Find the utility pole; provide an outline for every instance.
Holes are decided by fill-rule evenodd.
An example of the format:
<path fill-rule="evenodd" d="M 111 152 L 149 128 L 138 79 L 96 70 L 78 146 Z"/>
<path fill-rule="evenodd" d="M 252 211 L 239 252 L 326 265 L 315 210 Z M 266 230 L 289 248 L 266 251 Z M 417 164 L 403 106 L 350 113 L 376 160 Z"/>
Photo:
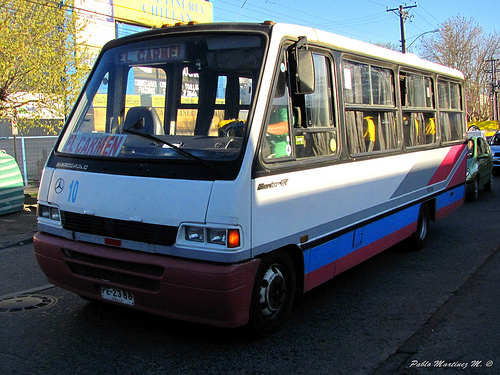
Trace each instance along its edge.
<path fill-rule="evenodd" d="M 491 63 L 491 70 L 487 70 L 486 73 L 491 73 L 491 94 L 493 101 L 493 121 L 499 121 L 498 104 L 498 92 L 500 81 L 497 81 L 497 64 L 500 60 L 500 59 L 492 59 L 494 58 L 485 60 L 486 63 Z"/>
<path fill-rule="evenodd" d="M 399 8 L 389 9 L 387 7 L 387 12 L 391 11 L 399 15 L 400 19 L 401 37 L 402 53 L 406 53 L 405 27 L 404 26 L 406 20 L 410 17 L 408 12 L 407 9 L 418 7 L 416 3 L 413 5 L 406 6 L 400 5 Z"/>

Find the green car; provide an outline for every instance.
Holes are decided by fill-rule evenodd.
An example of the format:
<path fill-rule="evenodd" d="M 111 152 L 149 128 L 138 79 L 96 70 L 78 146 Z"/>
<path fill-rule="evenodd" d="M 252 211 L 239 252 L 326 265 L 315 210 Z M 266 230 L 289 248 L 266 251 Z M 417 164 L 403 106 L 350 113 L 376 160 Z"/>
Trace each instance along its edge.
<path fill-rule="evenodd" d="M 468 139 L 467 169 L 466 178 L 466 199 L 471 200 L 477 200 L 479 187 L 483 186 L 485 191 L 491 191 L 493 183 L 493 157 L 491 149 L 486 140 L 480 136 L 473 136 Z"/>

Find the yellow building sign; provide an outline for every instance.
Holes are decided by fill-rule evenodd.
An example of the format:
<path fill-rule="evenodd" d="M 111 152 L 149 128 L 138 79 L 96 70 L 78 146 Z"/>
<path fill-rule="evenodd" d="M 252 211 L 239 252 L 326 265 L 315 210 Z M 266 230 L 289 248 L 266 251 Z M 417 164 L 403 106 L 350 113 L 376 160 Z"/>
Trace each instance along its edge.
<path fill-rule="evenodd" d="M 172 24 L 178 22 L 182 22 L 197 21 L 201 23 L 213 22 L 212 2 L 204 0 L 113 0 L 113 14 L 116 20 L 130 21 L 135 23 L 153 26 L 160 27 L 164 24 Z"/>

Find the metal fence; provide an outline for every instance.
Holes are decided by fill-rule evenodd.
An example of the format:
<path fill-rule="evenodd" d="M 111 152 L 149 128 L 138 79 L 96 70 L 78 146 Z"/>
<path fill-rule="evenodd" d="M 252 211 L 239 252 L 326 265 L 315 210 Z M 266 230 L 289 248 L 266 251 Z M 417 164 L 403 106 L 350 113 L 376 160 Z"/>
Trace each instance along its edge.
<path fill-rule="evenodd" d="M 15 157 L 22 174 L 24 183 L 25 186 L 38 184 L 40 180 L 42 171 L 45 165 L 47 159 L 57 139 L 57 136 L 36 136 L 24 137 L 20 136 L 15 138 L 15 144 L 14 141 L 14 137 L 4 137 L 0 138 L 0 149 L 5 151 L 10 155 Z"/>

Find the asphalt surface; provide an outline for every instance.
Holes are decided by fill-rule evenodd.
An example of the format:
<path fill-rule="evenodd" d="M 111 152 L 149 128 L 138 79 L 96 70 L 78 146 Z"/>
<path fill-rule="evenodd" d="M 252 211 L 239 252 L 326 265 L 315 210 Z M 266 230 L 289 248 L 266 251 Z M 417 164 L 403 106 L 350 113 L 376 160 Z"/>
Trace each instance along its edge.
<path fill-rule="evenodd" d="M 443 370 L 447 374 L 463 373 L 494 374 L 500 373 L 500 292 L 500 252 L 497 246 L 489 257 L 439 309 L 426 321 L 424 325 L 404 342 L 397 351 L 384 361 L 375 371 L 375 375 L 398 374 L 412 375 L 417 374 L 427 374 L 436 370 Z M 33 203 L 33 199 L 27 198 L 24 211 L 0 216 L 0 250 L 24 245 L 31 242 L 36 229 L 36 207 Z M 492 234 L 492 239 L 496 239 L 496 235 Z M 492 357 L 492 353 L 496 353 L 496 358 Z"/>
<path fill-rule="evenodd" d="M 24 210 L 19 212 L 4 215 L 0 215 L 0 250 L 5 248 L 22 245 L 33 241 L 33 236 L 37 230 L 36 213 L 36 198 L 30 197 L 29 192 L 31 191 L 25 190 L 25 201 Z"/>

